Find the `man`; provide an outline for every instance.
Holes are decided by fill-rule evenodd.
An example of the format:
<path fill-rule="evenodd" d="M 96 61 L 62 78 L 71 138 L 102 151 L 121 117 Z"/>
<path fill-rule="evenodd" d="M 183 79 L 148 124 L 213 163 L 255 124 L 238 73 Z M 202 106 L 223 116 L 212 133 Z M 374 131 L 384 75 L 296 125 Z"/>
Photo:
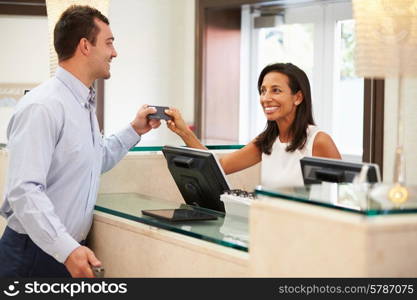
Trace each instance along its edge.
<path fill-rule="evenodd" d="M 147 115 L 156 112 L 154 108 L 144 105 L 138 112 L 135 118 L 124 130 L 108 138 L 103 139 L 100 133 L 96 116 L 93 83 L 97 78 L 110 78 L 110 63 L 117 54 L 113 44 L 114 39 L 107 18 L 97 10 L 87 6 L 72 6 L 62 14 L 54 29 L 54 45 L 58 55 L 59 66 L 54 77 L 34 89 L 20 100 L 8 127 L 9 168 L 6 186 L 5 200 L 0 212 L 7 219 L 8 223 L 0 243 L 0 277 L 93 277 L 91 267 L 102 265 L 91 250 L 84 246 L 92 221 L 92 214 L 97 195 L 100 174 L 110 169 L 139 141 L 141 136 L 153 128 L 159 127 L 160 121 L 147 119 Z"/>

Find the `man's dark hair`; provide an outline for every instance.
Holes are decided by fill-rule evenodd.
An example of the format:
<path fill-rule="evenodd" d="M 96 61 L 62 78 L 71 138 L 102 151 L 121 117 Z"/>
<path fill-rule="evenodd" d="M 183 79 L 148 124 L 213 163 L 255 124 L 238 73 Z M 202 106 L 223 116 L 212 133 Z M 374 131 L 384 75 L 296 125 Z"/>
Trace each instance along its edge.
<path fill-rule="evenodd" d="M 82 38 L 85 38 L 95 46 L 97 34 L 99 33 L 99 29 L 95 23 L 95 18 L 109 25 L 109 21 L 101 12 L 94 8 L 87 6 L 72 5 L 63 12 L 55 26 L 54 31 L 54 46 L 58 56 L 58 60 L 63 61 L 69 59 L 74 55 L 77 45 Z"/>
<path fill-rule="evenodd" d="M 296 66 L 290 63 L 276 63 L 265 67 L 261 72 L 258 81 L 258 90 L 261 94 L 261 87 L 265 76 L 271 72 L 277 72 L 286 75 L 289 80 L 289 84 L 292 94 L 296 94 L 300 90 L 303 96 L 303 101 L 297 106 L 295 119 L 289 129 L 292 139 L 286 149 L 287 152 L 292 152 L 298 149 L 302 149 L 305 145 L 307 137 L 307 129 L 309 125 L 314 125 L 312 110 L 311 90 L 308 78 L 304 71 L 303 71 Z M 257 136 L 254 143 L 262 153 L 271 154 L 272 148 L 273 145 L 279 135 L 279 129 L 276 121 L 267 121 L 265 130 Z"/>

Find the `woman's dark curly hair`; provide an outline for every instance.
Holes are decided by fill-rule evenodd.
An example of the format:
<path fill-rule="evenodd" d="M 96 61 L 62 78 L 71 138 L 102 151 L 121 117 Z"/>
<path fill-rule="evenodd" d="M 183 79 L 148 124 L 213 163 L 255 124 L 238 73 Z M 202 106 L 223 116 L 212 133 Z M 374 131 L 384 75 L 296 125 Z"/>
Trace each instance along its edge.
<path fill-rule="evenodd" d="M 288 152 L 292 152 L 298 149 L 302 149 L 305 145 L 307 137 L 307 129 L 309 125 L 314 125 L 312 110 L 311 90 L 308 78 L 304 71 L 290 63 L 276 63 L 265 67 L 260 74 L 258 81 L 258 92 L 261 93 L 261 88 L 264 78 L 268 73 L 273 72 L 281 73 L 287 76 L 289 80 L 289 84 L 292 94 L 296 94 L 300 90 L 303 96 L 303 101 L 297 106 L 295 119 L 289 129 L 289 133 L 292 138 L 290 143 L 285 150 Z M 279 129 L 276 121 L 267 121 L 266 127 L 264 131 L 256 137 L 255 144 L 261 152 L 270 155 L 272 150 L 273 145 L 279 135 Z"/>

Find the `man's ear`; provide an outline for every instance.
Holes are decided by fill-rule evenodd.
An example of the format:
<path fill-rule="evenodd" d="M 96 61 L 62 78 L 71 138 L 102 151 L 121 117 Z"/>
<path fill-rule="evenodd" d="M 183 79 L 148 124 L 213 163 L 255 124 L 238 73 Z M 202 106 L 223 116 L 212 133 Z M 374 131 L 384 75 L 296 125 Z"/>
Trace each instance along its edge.
<path fill-rule="evenodd" d="M 295 95 L 296 96 L 296 100 L 295 100 L 294 104 L 297 106 L 302 103 L 302 102 L 304 99 L 303 93 L 302 93 L 300 89 Z"/>
<path fill-rule="evenodd" d="M 86 56 L 89 54 L 91 45 L 90 45 L 89 41 L 85 38 L 81 38 L 79 43 L 78 46 L 79 49 L 82 54 Z"/>

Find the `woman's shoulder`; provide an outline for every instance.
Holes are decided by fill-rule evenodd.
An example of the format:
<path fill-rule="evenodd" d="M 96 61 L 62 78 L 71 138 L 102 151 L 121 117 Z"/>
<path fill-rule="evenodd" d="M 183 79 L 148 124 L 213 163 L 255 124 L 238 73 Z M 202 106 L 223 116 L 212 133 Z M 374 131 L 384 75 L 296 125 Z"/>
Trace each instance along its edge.
<path fill-rule="evenodd" d="M 341 158 L 336 146 L 333 140 L 330 135 L 325 132 L 321 131 L 318 131 L 314 139 L 313 150 L 313 156 L 317 156 L 333 158 Z"/>
<path fill-rule="evenodd" d="M 330 135 L 323 131 L 318 130 L 315 137 L 314 142 L 314 146 L 324 146 L 328 145 L 328 144 L 333 142 L 333 141 Z"/>

